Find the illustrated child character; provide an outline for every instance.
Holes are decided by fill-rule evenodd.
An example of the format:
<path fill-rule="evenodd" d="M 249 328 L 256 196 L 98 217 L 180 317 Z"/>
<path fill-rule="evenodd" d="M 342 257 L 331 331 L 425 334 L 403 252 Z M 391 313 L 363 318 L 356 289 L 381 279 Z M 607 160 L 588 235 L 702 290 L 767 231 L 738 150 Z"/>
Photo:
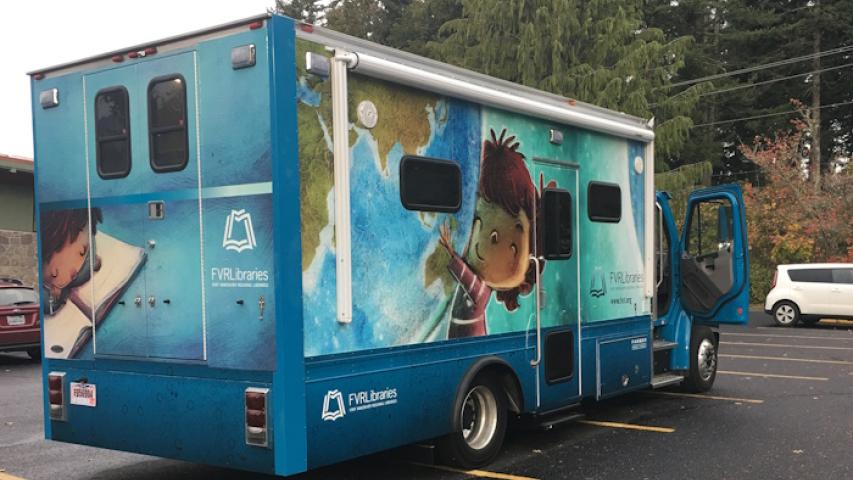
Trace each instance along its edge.
<path fill-rule="evenodd" d="M 514 136 L 507 137 L 505 128 L 498 139 L 491 130 L 491 140 L 484 140 L 478 191 L 471 234 L 464 252 L 461 256 L 454 251 L 449 225 L 445 222 L 440 228 L 440 243 L 451 255 L 448 269 L 458 283 L 453 305 L 448 338 L 486 335 L 487 331 L 485 310 L 493 290 L 497 292 L 496 296 L 510 312 L 518 308 L 518 295 L 530 293 L 535 280 L 535 266 L 529 259 L 534 239 L 533 229 L 535 206 L 538 196 L 522 154 L 516 150 L 519 145 Z"/>
<path fill-rule="evenodd" d="M 63 305 L 71 289 L 85 283 L 90 277 L 89 257 L 92 253 L 90 238 L 96 234 L 96 224 L 102 222 L 102 211 L 94 207 L 91 211 L 91 226 L 88 209 L 77 209 L 43 212 L 40 219 L 41 223 L 42 288 L 48 300 L 45 305 L 46 313 L 51 314 Z M 95 256 L 94 267 L 96 271 L 100 269 L 100 258 Z"/>

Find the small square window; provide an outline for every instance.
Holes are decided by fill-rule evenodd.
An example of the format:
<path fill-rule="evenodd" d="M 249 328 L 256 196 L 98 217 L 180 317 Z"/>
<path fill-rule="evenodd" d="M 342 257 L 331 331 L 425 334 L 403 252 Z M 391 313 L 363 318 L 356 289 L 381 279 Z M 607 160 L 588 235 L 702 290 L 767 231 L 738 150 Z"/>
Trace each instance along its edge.
<path fill-rule="evenodd" d="M 402 203 L 405 208 L 411 210 L 445 212 L 457 212 L 461 206 L 462 189 L 461 184 L 461 169 L 457 163 L 447 160 L 413 156 L 406 156 L 401 160 L 400 169 L 400 194 Z"/>
<path fill-rule="evenodd" d="M 544 242 L 543 246 L 545 259 L 561 259 L 570 258 L 572 254 L 572 197 L 568 191 L 548 188 L 544 190 L 542 200 Z"/>
<path fill-rule="evenodd" d="M 126 88 L 118 86 L 100 90 L 95 97 L 95 128 L 96 150 L 96 165 L 99 176 L 105 179 L 122 178 L 129 174 L 131 166 L 130 127 L 129 97 Z"/>
<path fill-rule="evenodd" d="M 179 171 L 185 168 L 188 162 L 188 154 L 186 90 L 186 83 L 183 77 L 178 74 L 152 80 L 148 88 L 149 142 L 149 156 L 152 169 L 157 172 Z"/>
<path fill-rule="evenodd" d="M 613 184 L 600 182 L 590 182 L 588 188 L 587 202 L 588 206 L 588 215 L 590 220 L 598 222 L 618 223 L 621 219 L 621 189 L 617 184 Z"/>

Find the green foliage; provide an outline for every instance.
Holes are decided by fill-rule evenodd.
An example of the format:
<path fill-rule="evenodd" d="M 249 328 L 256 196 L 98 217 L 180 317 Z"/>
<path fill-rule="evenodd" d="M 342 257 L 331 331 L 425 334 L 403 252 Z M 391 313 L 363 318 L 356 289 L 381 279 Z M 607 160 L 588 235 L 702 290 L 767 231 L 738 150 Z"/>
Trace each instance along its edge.
<path fill-rule="evenodd" d="M 429 44 L 429 53 L 442 60 L 493 76 L 645 118 L 658 117 L 660 128 L 655 145 L 661 159 L 666 159 L 683 146 L 692 123 L 690 115 L 704 86 L 691 87 L 679 95 L 669 94 L 666 87 L 684 64 L 685 55 L 694 42 L 688 35 L 669 39 L 662 30 L 644 25 L 641 1 L 617 2 L 604 0 L 463 0 L 462 16 L 444 23 L 438 40 Z"/>

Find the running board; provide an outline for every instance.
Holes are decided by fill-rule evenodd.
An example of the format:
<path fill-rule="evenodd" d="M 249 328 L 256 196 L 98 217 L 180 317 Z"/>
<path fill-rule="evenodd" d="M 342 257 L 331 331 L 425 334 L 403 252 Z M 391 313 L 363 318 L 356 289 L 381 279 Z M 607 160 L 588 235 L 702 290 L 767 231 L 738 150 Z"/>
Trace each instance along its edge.
<path fill-rule="evenodd" d="M 668 372 L 663 373 L 654 375 L 652 380 L 651 385 L 653 389 L 657 389 L 672 385 L 679 384 L 684 380 L 684 376 L 675 374 Z"/>
<path fill-rule="evenodd" d="M 669 350 L 673 349 L 678 346 L 678 342 L 672 342 L 664 340 L 655 339 L 653 342 L 653 351 L 655 352 Z"/>

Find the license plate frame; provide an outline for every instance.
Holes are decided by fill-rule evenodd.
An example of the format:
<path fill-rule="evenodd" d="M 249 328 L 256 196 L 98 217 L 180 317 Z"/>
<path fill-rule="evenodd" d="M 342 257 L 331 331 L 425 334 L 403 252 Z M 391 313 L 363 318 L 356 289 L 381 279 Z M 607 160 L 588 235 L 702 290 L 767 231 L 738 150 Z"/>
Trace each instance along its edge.
<path fill-rule="evenodd" d="M 25 324 L 26 320 L 25 315 L 21 314 L 22 315 L 10 315 L 6 316 L 6 322 L 8 326 L 21 326 Z"/>

